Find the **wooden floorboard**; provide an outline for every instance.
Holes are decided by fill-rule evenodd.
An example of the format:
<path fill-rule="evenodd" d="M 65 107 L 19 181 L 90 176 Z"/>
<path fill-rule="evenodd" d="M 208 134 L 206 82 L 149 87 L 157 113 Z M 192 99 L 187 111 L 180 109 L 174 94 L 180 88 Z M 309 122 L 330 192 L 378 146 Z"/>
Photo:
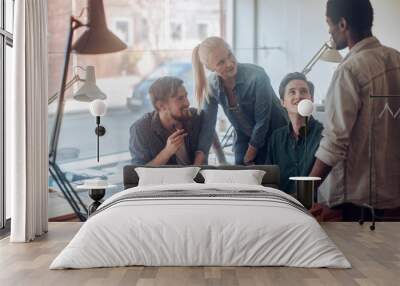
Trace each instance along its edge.
<path fill-rule="evenodd" d="M 8 238 L 0 240 L 0 286 L 35 285 L 69 286 L 80 285 L 110 285 L 165 286 L 195 285 L 204 286 L 223 285 L 232 286 L 303 285 L 307 286 L 322 285 L 371 286 L 369 285 L 384 286 L 399 285 L 400 261 L 400 223 L 392 222 L 377 223 L 377 228 L 374 232 L 369 230 L 369 225 L 360 226 L 356 223 L 324 223 L 323 227 L 331 238 L 343 252 L 352 264 L 353 268 L 348 270 L 338 269 L 315 269 L 280 267 L 131 267 L 107 268 L 78 270 L 48 270 L 49 265 L 71 239 L 81 226 L 80 222 L 55 222 L 49 224 L 49 233 L 31 243 L 10 243 Z"/>

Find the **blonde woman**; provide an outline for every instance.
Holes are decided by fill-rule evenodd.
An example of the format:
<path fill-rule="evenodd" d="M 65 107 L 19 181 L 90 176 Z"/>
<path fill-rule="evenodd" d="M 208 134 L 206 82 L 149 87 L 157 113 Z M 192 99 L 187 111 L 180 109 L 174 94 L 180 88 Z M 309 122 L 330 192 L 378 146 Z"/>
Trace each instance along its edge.
<path fill-rule="evenodd" d="M 221 37 L 208 37 L 193 50 L 192 59 L 195 82 L 195 93 L 199 106 L 204 112 L 202 128 L 200 133 L 198 153 L 208 154 L 212 141 L 217 117 L 218 105 L 221 105 L 226 115 L 235 129 L 237 135 L 234 145 L 235 163 L 247 165 L 254 164 L 264 164 L 266 158 L 268 138 L 275 129 L 287 125 L 287 116 L 271 86 L 269 78 L 262 67 L 252 64 L 246 64 L 238 63 L 229 46 Z M 205 67 L 212 72 L 207 81 L 205 73 Z"/>

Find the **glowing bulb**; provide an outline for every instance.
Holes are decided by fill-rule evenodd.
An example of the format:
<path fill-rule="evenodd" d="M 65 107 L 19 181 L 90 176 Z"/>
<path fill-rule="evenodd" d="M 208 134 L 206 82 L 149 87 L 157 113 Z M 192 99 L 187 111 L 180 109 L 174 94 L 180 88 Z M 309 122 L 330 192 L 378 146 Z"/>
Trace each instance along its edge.
<path fill-rule="evenodd" d="M 298 112 L 301 116 L 306 117 L 310 116 L 313 113 L 314 109 L 314 105 L 312 101 L 308 99 L 303 99 L 305 100 L 300 101 L 298 105 Z"/>

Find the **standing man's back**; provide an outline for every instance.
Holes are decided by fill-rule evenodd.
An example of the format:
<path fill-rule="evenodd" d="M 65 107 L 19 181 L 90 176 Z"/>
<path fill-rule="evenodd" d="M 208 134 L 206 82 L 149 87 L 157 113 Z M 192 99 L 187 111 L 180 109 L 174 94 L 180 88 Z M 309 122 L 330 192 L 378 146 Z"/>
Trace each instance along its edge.
<path fill-rule="evenodd" d="M 372 130 L 375 141 L 374 156 L 373 192 L 379 196 L 375 203 L 378 208 L 390 208 L 400 206 L 400 176 L 390 176 L 391 172 L 400 170 L 400 158 L 394 156 L 399 149 L 400 139 L 398 130 L 400 122 L 393 117 L 379 119 L 376 115 L 376 109 L 383 110 L 385 99 L 370 98 L 370 96 L 387 96 L 400 95 L 400 53 L 390 48 L 382 46 L 375 37 L 370 37 L 359 42 L 355 45 L 336 71 L 326 100 L 327 110 L 327 116 L 326 131 L 316 154 L 318 158 L 324 159 L 333 166 L 337 161 L 339 165 L 328 179 L 330 188 L 330 204 L 336 204 L 346 200 L 358 204 L 367 203 L 369 199 L 369 126 L 375 116 L 375 126 Z M 375 115 L 371 112 L 375 108 Z M 341 155 L 347 153 L 346 157 Z"/>
<path fill-rule="evenodd" d="M 400 141 L 399 120 L 391 116 L 379 116 L 378 110 L 383 110 L 385 103 L 394 102 L 394 97 L 387 99 L 386 97 L 400 95 L 400 52 L 384 46 L 372 34 L 373 11 L 369 0 L 329 0 L 327 4 L 327 21 L 330 28 L 330 33 L 338 49 L 349 47 L 351 50 L 335 72 L 326 99 L 326 124 L 320 146 L 316 153 L 317 160 L 310 175 L 325 177 L 330 171 L 328 189 L 324 194 L 330 206 L 351 203 L 357 205 L 368 203 L 371 197 L 374 206 L 379 209 L 395 208 L 400 206 L 400 154 L 398 145 Z M 372 168 L 369 161 L 370 126 L 372 138 L 375 142 L 373 148 L 374 156 L 371 160 Z M 372 185 L 372 196 L 369 195 L 370 178 Z"/>

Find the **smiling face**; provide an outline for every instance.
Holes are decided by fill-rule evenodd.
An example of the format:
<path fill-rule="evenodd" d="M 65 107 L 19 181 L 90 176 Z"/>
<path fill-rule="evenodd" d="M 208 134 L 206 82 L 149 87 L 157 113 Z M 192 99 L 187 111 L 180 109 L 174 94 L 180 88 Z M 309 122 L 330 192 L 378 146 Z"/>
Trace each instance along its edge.
<path fill-rule="evenodd" d="M 286 86 L 284 96 L 284 100 L 283 98 L 282 104 L 287 110 L 289 114 L 298 114 L 297 106 L 300 101 L 304 99 L 308 99 L 312 101 L 313 101 L 313 97 L 311 96 L 308 84 L 304 80 L 300 80 L 294 79 L 296 80 L 291 80 Z"/>
<path fill-rule="evenodd" d="M 235 77 L 237 72 L 237 64 L 236 59 L 229 48 L 224 45 L 220 45 L 214 49 L 210 53 L 208 57 L 207 68 L 210 70 L 215 72 L 221 77 L 225 80 L 231 79 Z"/>
<path fill-rule="evenodd" d="M 177 121 L 182 121 L 186 120 L 190 117 L 190 113 L 189 108 L 190 104 L 188 98 L 188 94 L 186 90 L 183 86 L 179 86 L 175 95 L 170 97 L 164 101 L 160 101 L 158 105 L 160 112 L 164 112 L 169 115 L 169 117 Z"/>

